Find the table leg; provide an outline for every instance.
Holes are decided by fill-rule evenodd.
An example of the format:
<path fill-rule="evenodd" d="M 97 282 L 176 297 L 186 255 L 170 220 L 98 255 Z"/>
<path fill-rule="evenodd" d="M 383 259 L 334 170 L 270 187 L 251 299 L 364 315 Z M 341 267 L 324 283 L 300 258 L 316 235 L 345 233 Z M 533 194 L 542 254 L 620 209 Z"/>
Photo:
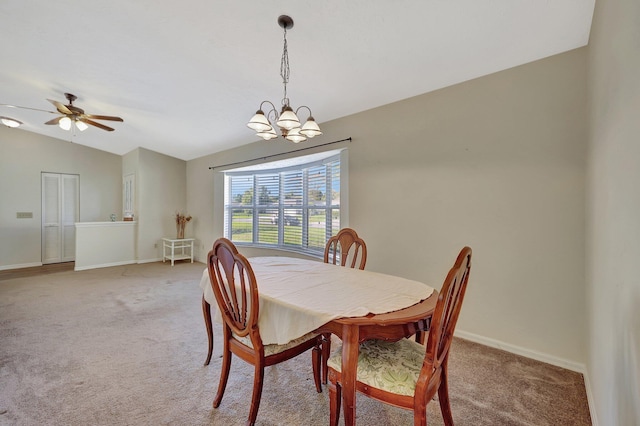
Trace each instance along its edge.
<path fill-rule="evenodd" d="M 357 369 L 359 349 L 359 330 L 358 326 L 352 325 L 343 325 L 343 334 L 342 338 L 343 342 L 342 353 L 342 394 L 345 426 L 355 425 L 356 405 L 356 387 Z"/>

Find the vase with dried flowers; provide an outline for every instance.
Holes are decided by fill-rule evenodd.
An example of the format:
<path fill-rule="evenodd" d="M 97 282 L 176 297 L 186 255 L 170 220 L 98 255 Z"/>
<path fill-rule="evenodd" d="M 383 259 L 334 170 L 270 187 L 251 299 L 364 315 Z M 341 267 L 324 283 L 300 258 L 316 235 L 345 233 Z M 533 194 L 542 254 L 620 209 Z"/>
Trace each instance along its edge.
<path fill-rule="evenodd" d="M 193 217 L 191 215 L 183 214 L 177 211 L 176 216 L 177 238 L 178 239 L 184 239 L 184 234 L 186 223 L 190 221 Z"/>

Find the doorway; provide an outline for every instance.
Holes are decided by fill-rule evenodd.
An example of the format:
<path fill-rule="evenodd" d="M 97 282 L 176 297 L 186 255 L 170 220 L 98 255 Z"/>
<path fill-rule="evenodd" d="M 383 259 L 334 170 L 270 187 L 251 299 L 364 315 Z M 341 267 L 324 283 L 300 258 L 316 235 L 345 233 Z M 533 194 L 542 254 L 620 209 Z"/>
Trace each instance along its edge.
<path fill-rule="evenodd" d="M 42 263 L 46 264 L 68 262 L 75 261 L 75 224 L 79 219 L 79 175 L 41 172 L 42 186 Z"/>

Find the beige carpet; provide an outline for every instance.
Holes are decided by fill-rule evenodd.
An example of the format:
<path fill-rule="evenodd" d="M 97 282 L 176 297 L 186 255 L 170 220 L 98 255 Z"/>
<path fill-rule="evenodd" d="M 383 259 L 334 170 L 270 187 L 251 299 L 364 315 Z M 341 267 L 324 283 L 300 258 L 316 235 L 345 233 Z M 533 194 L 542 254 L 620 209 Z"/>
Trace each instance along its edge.
<path fill-rule="evenodd" d="M 246 420 L 254 370 L 239 359 L 234 359 L 227 391 L 220 407 L 214 410 L 211 405 L 218 383 L 221 347 L 216 343 L 212 364 L 205 368 L 206 340 L 200 305 L 199 281 L 204 264 L 179 263 L 174 266 L 156 263 L 5 279 L 0 282 L 0 425 L 242 425 Z M 590 425 L 590 421 L 582 375 L 462 340 L 455 339 L 450 362 L 452 412 L 457 425 Z M 326 425 L 328 421 L 328 392 L 316 393 L 311 374 L 311 353 L 266 369 L 264 390 L 258 418 L 259 425 Z M 358 396 L 357 419 L 359 425 L 411 425 L 411 413 Z M 436 401 L 429 405 L 429 420 L 432 425 L 443 424 Z"/>

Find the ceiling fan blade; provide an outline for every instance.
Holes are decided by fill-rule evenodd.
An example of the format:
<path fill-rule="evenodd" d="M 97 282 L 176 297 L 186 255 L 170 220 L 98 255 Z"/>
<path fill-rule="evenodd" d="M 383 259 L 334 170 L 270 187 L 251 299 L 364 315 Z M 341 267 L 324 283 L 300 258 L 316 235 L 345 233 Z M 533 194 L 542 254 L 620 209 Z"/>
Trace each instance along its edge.
<path fill-rule="evenodd" d="M 113 116 L 97 115 L 89 114 L 85 114 L 86 117 L 92 119 L 106 120 L 123 122 L 123 119 L 119 117 Z"/>
<path fill-rule="evenodd" d="M 73 105 L 65 105 L 66 108 L 72 113 L 78 115 L 84 114 L 84 110 L 80 108 Z"/>
<path fill-rule="evenodd" d="M 47 110 L 40 109 L 14 105 L 8 104 L 0 104 L 0 106 L 5 106 L 11 108 L 21 109 L 32 110 L 37 111 L 50 113 L 54 114 L 58 114 L 58 112 L 51 111 Z"/>
<path fill-rule="evenodd" d="M 65 114 L 73 114 L 73 112 L 65 105 L 60 102 L 54 100 L 48 99 L 46 100 L 50 102 L 57 108 L 57 109 L 60 113 Z"/>
<path fill-rule="evenodd" d="M 106 126 L 102 124 L 91 120 L 87 118 L 80 118 L 79 120 L 87 124 L 92 125 L 96 127 L 100 128 L 107 131 L 113 131 L 114 129 L 110 127 Z"/>
<path fill-rule="evenodd" d="M 64 117 L 60 116 L 62 117 L 57 117 L 53 119 L 48 121 L 45 123 L 43 124 L 50 125 L 55 125 L 59 124 L 59 121 Z"/>

